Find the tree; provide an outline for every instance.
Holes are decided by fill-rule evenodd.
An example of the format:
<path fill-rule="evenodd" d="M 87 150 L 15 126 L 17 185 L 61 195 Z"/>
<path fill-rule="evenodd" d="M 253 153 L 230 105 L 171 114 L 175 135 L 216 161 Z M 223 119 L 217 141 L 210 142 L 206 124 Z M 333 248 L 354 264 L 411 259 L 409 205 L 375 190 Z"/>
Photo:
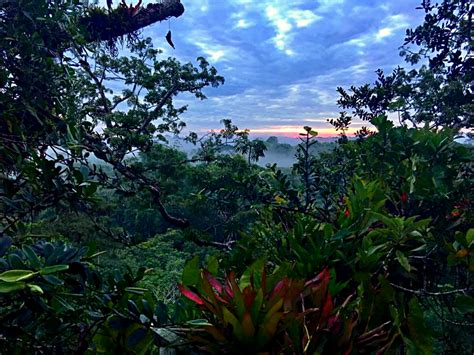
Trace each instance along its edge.
<path fill-rule="evenodd" d="M 400 123 L 409 123 L 415 126 L 427 124 L 434 128 L 447 127 L 458 129 L 474 127 L 473 102 L 474 97 L 472 83 L 474 79 L 474 60 L 472 54 L 472 5 L 467 0 L 444 0 L 433 5 L 430 1 L 423 1 L 420 8 L 425 11 L 425 22 L 414 29 L 407 30 L 405 41 L 400 53 L 410 65 L 421 64 L 421 67 L 408 70 L 398 67 L 389 75 L 377 69 L 377 79 L 373 85 L 352 86 L 349 91 L 339 87 L 340 98 L 337 103 L 344 109 L 351 109 L 358 118 L 368 121 L 384 113 L 392 112 L 397 113 Z M 409 46 L 414 45 L 414 49 Z"/>
<path fill-rule="evenodd" d="M 98 28 L 99 38 L 95 38 L 88 32 L 107 24 L 91 20 L 94 13 L 109 19 L 121 13 L 120 31 L 116 27 L 107 39 L 116 41 L 115 35 L 130 34 L 140 26 L 149 24 L 152 18 L 158 20 L 180 15 L 183 9 L 178 0 L 136 9 L 137 14 L 129 14 L 130 9 L 120 6 L 109 14 L 101 10 L 86 8 L 80 2 L 58 1 L 9 1 L 1 3 L 0 14 L 0 80 L 2 120 L 0 124 L 1 140 L 1 227 L 0 233 L 14 234 L 17 221 L 33 218 L 38 211 L 53 206 L 71 206 L 76 209 L 86 209 L 92 202 L 94 193 L 99 185 L 130 193 L 141 188 L 148 190 L 164 219 L 179 227 L 187 227 L 188 221 L 170 216 L 162 202 L 164 192 L 158 182 L 145 176 L 143 172 L 126 162 L 126 157 L 132 152 L 147 151 L 158 140 L 165 140 L 163 133 L 178 133 L 186 125 L 178 117 L 187 108 L 173 106 L 173 97 L 182 92 L 190 93 L 201 99 L 206 98 L 201 89 L 207 86 L 218 86 L 224 81 L 204 58 L 198 58 L 198 68 L 189 63 L 183 65 L 174 59 L 159 60 L 160 51 L 153 48 L 150 39 L 130 38 L 127 45 L 132 53 L 130 57 L 111 56 L 106 45 L 91 40 L 103 39 Z M 109 174 L 89 161 L 92 156 L 113 167 L 114 175 Z M 110 87 L 112 82 L 124 88 L 116 94 Z M 116 176 L 124 177 L 128 183 L 119 185 Z"/>
<path fill-rule="evenodd" d="M 166 314 L 145 289 L 137 287 L 146 269 L 106 276 L 90 262 L 97 260 L 97 253 L 84 246 L 70 247 L 58 242 L 32 241 L 30 231 L 40 212 L 49 209 L 54 218 L 63 216 L 50 210 L 87 211 L 95 206 L 98 188 L 130 194 L 147 189 L 151 201 L 166 220 L 181 227 L 187 226 L 189 222 L 169 215 L 162 202 L 165 193 L 158 179 L 147 175 L 145 168 L 138 166 L 129 158 L 132 153 L 146 152 L 165 138 L 164 133 L 177 133 L 186 125 L 178 117 L 187 108 L 174 106 L 173 98 L 180 93 L 186 92 L 204 100 L 203 87 L 219 85 L 224 81 L 203 58 L 198 58 L 197 68 L 190 63 L 184 65 L 173 59 L 160 59 L 160 51 L 153 48 L 151 40 L 138 38 L 134 32 L 153 21 L 181 15 L 183 8 L 179 1 L 168 1 L 145 8 L 120 6 L 110 11 L 86 7 L 79 1 L 55 1 L 12 0 L 0 2 L 0 310 L 0 347 L 8 352 L 43 353 L 76 353 L 110 351 L 119 353 L 144 352 L 150 345 L 163 345 L 163 338 L 153 329 L 167 321 Z M 127 45 L 132 54 L 128 57 L 120 57 L 113 49 L 121 39 L 117 36 L 127 36 Z M 115 82 L 123 89 L 116 93 L 110 88 Z M 62 220 L 71 229 L 70 221 Z"/>

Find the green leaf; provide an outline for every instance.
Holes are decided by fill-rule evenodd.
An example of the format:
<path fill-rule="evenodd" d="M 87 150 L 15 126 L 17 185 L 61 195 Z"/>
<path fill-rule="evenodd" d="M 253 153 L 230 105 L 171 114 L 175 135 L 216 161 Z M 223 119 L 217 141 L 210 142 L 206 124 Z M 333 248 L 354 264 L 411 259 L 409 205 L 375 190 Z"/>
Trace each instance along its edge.
<path fill-rule="evenodd" d="M 64 281 L 53 275 L 43 275 L 43 279 L 49 283 L 53 285 L 58 286 L 64 284 Z"/>
<path fill-rule="evenodd" d="M 183 269 L 182 279 L 182 283 L 187 286 L 194 286 L 198 284 L 200 276 L 199 261 L 199 256 L 195 256 L 194 258 L 186 262 L 186 263 Z"/>
<path fill-rule="evenodd" d="M 410 339 L 415 345 L 418 350 L 423 354 L 432 354 L 432 333 L 430 329 L 426 326 L 424 318 L 423 312 L 416 298 L 412 298 L 409 303 L 409 311 L 407 319 L 408 327 L 410 335 Z"/>
<path fill-rule="evenodd" d="M 41 275 L 47 275 L 49 274 L 67 270 L 70 267 L 67 265 L 61 265 L 62 264 L 58 265 L 48 266 L 46 267 L 41 269 L 40 272 Z"/>
<path fill-rule="evenodd" d="M 27 286 L 29 287 L 31 291 L 41 294 L 45 293 L 44 292 L 40 286 L 33 284 L 28 284 Z"/>
<path fill-rule="evenodd" d="M 28 259 L 31 265 L 35 268 L 39 268 L 41 267 L 41 263 L 38 257 L 34 251 L 30 246 L 26 245 L 25 245 L 21 248 Z"/>
<path fill-rule="evenodd" d="M 248 267 L 242 275 L 239 282 L 239 286 L 241 290 L 245 289 L 246 287 L 250 285 L 250 281 L 253 274 L 254 282 L 256 283 L 255 287 L 260 287 L 260 282 L 264 269 L 266 263 L 266 259 L 265 258 L 261 258 L 257 260 L 249 267 Z"/>
<path fill-rule="evenodd" d="M 276 332 L 277 328 L 279 322 L 282 317 L 282 312 L 278 312 L 273 314 L 261 325 L 257 334 L 257 340 L 259 347 L 264 347 L 268 342 L 272 340 Z"/>
<path fill-rule="evenodd" d="M 455 299 L 454 304 L 455 306 L 460 312 L 465 313 L 474 313 L 474 298 L 464 295 L 460 295 Z"/>
<path fill-rule="evenodd" d="M 467 233 L 466 234 L 466 238 L 467 246 L 470 247 L 474 242 L 474 227 L 473 229 L 469 229 Z"/>
<path fill-rule="evenodd" d="M 213 256 L 209 256 L 206 260 L 206 269 L 213 275 L 217 275 L 218 271 L 218 260 L 217 258 Z"/>
<path fill-rule="evenodd" d="M 33 277 L 33 276 L 37 273 L 30 270 L 11 270 L 1 273 L 0 275 L 0 280 L 6 282 L 15 282 Z"/>
<path fill-rule="evenodd" d="M 125 292 L 134 293 L 134 294 L 143 295 L 146 291 L 147 293 L 148 289 L 137 287 L 127 287 L 123 290 L 125 290 Z"/>
<path fill-rule="evenodd" d="M 263 303 L 263 290 L 261 289 L 259 289 L 252 305 L 250 312 L 253 323 L 255 323 L 255 325 L 258 321 L 258 316 L 260 312 L 261 307 Z"/>
<path fill-rule="evenodd" d="M 223 317 L 225 322 L 231 324 L 233 328 L 233 334 L 236 338 L 238 340 L 244 343 L 246 338 L 244 332 L 240 323 L 234 314 L 233 314 L 225 307 L 223 307 Z"/>
<path fill-rule="evenodd" d="M 412 271 L 411 270 L 411 267 L 409 263 L 408 259 L 401 251 L 397 250 L 396 253 L 396 258 L 402 267 L 408 272 Z"/>
<path fill-rule="evenodd" d="M 0 281 L 0 293 L 8 293 L 23 289 L 25 288 L 25 283 L 23 282 L 8 282 Z"/>

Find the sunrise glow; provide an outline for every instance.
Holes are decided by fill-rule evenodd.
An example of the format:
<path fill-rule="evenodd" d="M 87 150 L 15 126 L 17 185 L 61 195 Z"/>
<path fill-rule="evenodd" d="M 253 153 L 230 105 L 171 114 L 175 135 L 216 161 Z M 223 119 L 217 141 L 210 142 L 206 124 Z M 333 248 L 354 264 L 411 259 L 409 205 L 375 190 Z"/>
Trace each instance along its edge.
<path fill-rule="evenodd" d="M 250 133 L 253 134 L 271 135 L 289 137 L 294 138 L 298 137 L 300 133 L 306 133 L 302 126 L 268 126 L 264 127 L 250 129 Z M 339 132 L 336 132 L 334 128 L 330 127 L 325 128 L 312 128 L 317 132 L 319 137 L 334 137 L 339 135 Z M 353 135 L 361 127 L 350 127 L 346 133 L 349 135 Z"/>

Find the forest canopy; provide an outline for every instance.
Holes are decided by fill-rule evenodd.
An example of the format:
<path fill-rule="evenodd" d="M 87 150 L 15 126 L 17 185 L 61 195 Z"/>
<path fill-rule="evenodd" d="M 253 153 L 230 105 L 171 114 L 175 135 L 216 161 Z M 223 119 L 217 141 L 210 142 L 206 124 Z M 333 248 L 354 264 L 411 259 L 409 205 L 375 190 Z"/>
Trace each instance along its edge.
<path fill-rule="evenodd" d="M 375 83 L 338 89 L 341 116 L 329 120 L 340 135 L 335 143 L 321 143 L 315 129 L 305 125 L 295 148 L 281 143 L 274 136 L 266 140 L 251 139 L 249 130 L 241 130 L 228 119 L 221 120 L 222 129 L 203 135 L 183 132 L 187 124 L 180 118 L 187 109 L 176 100 L 184 94 L 204 101 L 206 88 L 218 90 L 225 80 L 203 56 L 185 64 L 155 48 L 152 40 L 139 34 L 142 27 L 174 17 L 193 16 L 179 0 L 168 0 L 146 5 L 108 2 L 107 9 L 80 1 L 44 0 L 0 0 L 0 348 L 7 353 L 111 353 L 156 354 L 163 350 L 190 353 L 348 354 L 353 353 L 473 353 L 474 309 L 473 146 L 460 143 L 458 138 L 473 126 L 472 4 L 463 0 L 423 1 L 419 9 L 426 14 L 423 24 L 408 30 L 400 51 L 407 65 L 388 74 L 378 69 Z M 269 152 L 295 156 L 291 168 L 255 164 Z M 353 139 L 347 133 L 354 118 L 368 122 Z M 191 155 L 173 146 L 172 139 L 184 140 L 195 147 Z"/>

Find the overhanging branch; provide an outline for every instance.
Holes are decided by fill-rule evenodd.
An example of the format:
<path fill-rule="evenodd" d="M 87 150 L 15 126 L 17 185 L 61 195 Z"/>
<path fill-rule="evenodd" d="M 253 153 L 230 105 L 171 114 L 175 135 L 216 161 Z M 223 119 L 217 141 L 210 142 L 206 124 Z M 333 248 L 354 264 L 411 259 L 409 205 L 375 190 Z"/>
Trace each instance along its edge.
<path fill-rule="evenodd" d="M 102 41 L 111 40 L 137 31 L 154 23 L 166 20 L 172 17 L 180 17 L 184 12 L 184 7 L 179 0 L 166 0 L 160 3 L 150 4 L 145 7 L 139 8 L 136 12 L 126 7 L 119 7 L 109 13 L 92 13 L 84 18 L 80 19 L 80 25 L 84 27 L 84 35 L 87 41 L 91 42 L 96 41 Z"/>

